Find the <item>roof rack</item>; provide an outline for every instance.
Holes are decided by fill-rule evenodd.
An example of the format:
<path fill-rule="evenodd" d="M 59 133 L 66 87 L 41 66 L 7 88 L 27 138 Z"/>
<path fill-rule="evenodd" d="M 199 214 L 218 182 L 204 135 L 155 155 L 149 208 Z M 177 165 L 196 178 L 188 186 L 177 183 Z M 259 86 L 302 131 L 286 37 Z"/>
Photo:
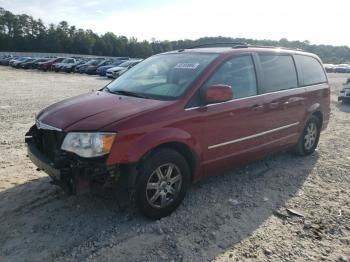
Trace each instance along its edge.
<path fill-rule="evenodd" d="M 204 44 L 190 47 L 185 49 L 189 49 L 208 47 L 215 47 L 219 45 L 221 46 L 225 46 L 235 48 L 267 48 L 280 49 L 296 51 L 305 51 L 297 47 L 296 49 L 284 47 L 276 46 L 271 46 L 257 45 L 253 45 L 243 42 L 220 42 L 218 43 Z M 182 52 L 184 49 L 181 49 Z"/>
<path fill-rule="evenodd" d="M 186 49 L 190 49 L 206 47 L 214 47 L 220 45 L 235 48 L 239 48 L 248 47 L 248 44 L 244 42 L 220 42 L 216 43 L 213 43 L 203 44 L 195 46 L 193 46 Z"/>
<path fill-rule="evenodd" d="M 290 48 L 278 46 L 272 46 L 256 45 L 247 45 L 247 49 L 248 47 L 255 48 L 266 48 L 281 49 L 287 50 L 298 51 L 304 51 L 303 49 L 297 48 Z M 235 46 L 234 48 L 236 48 Z"/>

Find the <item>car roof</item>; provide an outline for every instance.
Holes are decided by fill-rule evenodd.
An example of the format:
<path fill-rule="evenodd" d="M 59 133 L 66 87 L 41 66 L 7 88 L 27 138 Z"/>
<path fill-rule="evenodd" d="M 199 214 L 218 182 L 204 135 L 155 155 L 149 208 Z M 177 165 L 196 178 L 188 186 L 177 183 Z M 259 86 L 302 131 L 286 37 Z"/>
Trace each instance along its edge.
<path fill-rule="evenodd" d="M 317 57 L 317 55 L 300 50 L 296 49 L 291 49 L 280 47 L 275 47 L 253 46 L 236 46 L 238 47 L 232 46 L 234 47 L 205 47 L 195 48 L 183 49 L 167 52 L 162 54 L 183 53 L 197 53 L 220 54 L 236 54 L 253 52 L 258 53 L 266 53 L 287 54 L 295 54 L 306 55 L 310 56 Z"/>

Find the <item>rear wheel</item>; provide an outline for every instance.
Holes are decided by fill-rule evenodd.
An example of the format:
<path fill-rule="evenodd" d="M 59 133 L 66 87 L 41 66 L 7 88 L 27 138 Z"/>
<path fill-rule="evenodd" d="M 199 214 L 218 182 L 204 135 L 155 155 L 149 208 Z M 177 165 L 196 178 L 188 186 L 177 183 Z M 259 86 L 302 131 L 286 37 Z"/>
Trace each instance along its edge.
<path fill-rule="evenodd" d="M 190 171 L 187 163 L 183 156 L 176 151 L 169 149 L 159 149 L 151 155 L 141 164 L 139 177 L 136 189 L 136 202 L 141 213 L 150 218 L 158 219 L 170 215 L 181 203 L 185 195 L 190 183 Z"/>
<path fill-rule="evenodd" d="M 294 149 L 294 153 L 298 154 L 296 155 L 304 156 L 312 154 L 315 150 L 318 144 L 319 139 L 320 135 L 321 125 L 320 119 L 313 115 L 312 115 L 305 125 L 303 132 L 300 138 L 299 139 L 298 143 Z"/>

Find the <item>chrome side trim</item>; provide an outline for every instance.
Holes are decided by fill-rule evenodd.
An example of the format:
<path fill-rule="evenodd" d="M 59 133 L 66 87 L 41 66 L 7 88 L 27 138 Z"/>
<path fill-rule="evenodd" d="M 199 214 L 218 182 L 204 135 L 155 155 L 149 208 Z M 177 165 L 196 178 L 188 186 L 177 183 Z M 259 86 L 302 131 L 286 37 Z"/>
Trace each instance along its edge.
<path fill-rule="evenodd" d="M 185 108 L 185 111 L 188 111 L 200 108 L 199 106 L 197 107 Z"/>
<path fill-rule="evenodd" d="M 208 149 L 213 149 L 218 147 L 225 146 L 231 144 L 236 143 L 254 138 L 258 137 L 275 132 L 292 127 L 300 124 L 298 123 L 300 122 L 296 122 L 291 124 L 283 126 L 273 129 L 259 133 L 249 136 L 233 140 L 218 144 L 209 146 Z"/>
<path fill-rule="evenodd" d="M 47 130 L 57 131 L 61 132 L 63 130 L 49 125 L 45 124 L 38 120 L 36 120 L 36 126 L 38 129 L 42 129 Z"/>

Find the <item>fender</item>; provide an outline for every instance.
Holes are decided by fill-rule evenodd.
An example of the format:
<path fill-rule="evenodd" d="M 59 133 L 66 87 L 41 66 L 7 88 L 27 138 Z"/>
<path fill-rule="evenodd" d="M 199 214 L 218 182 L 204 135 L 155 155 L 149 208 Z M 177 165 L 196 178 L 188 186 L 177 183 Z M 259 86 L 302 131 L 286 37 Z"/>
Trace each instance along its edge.
<path fill-rule="evenodd" d="M 315 112 L 319 110 L 317 109 L 320 109 L 321 108 L 320 103 L 315 103 L 310 106 L 309 107 L 307 110 L 308 114 L 310 115 Z"/>
<path fill-rule="evenodd" d="M 302 122 L 299 126 L 299 132 L 301 133 L 304 128 L 305 125 L 310 116 L 315 112 L 318 111 L 322 112 L 320 103 L 313 103 L 306 109 L 305 114 L 302 120 Z"/>
<path fill-rule="evenodd" d="M 128 145 L 124 145 L 118 146 L 118 142 L 112 146 L 116 149 L 114 150 L 112 149 L 111 153 L 107 161 L 107 165 L 124 164 L 130 164 L 137 163 L 146 153 L 155 148 L 163 144 L 173 142 L 181 143 L 187 146 L 192 152 L 196 160 L 195 168 L 196 172 L 195 177 L 200 173 L 200 169 L 199 165 L 201 157 L 201 148 L 199 144 L 194 139 L 191 134 L 181 129 L 176 128 L 172 127 L 166 127 L 157 130 L 146 133 L 135 139 L 131 139 L 130 143 Z"/>

